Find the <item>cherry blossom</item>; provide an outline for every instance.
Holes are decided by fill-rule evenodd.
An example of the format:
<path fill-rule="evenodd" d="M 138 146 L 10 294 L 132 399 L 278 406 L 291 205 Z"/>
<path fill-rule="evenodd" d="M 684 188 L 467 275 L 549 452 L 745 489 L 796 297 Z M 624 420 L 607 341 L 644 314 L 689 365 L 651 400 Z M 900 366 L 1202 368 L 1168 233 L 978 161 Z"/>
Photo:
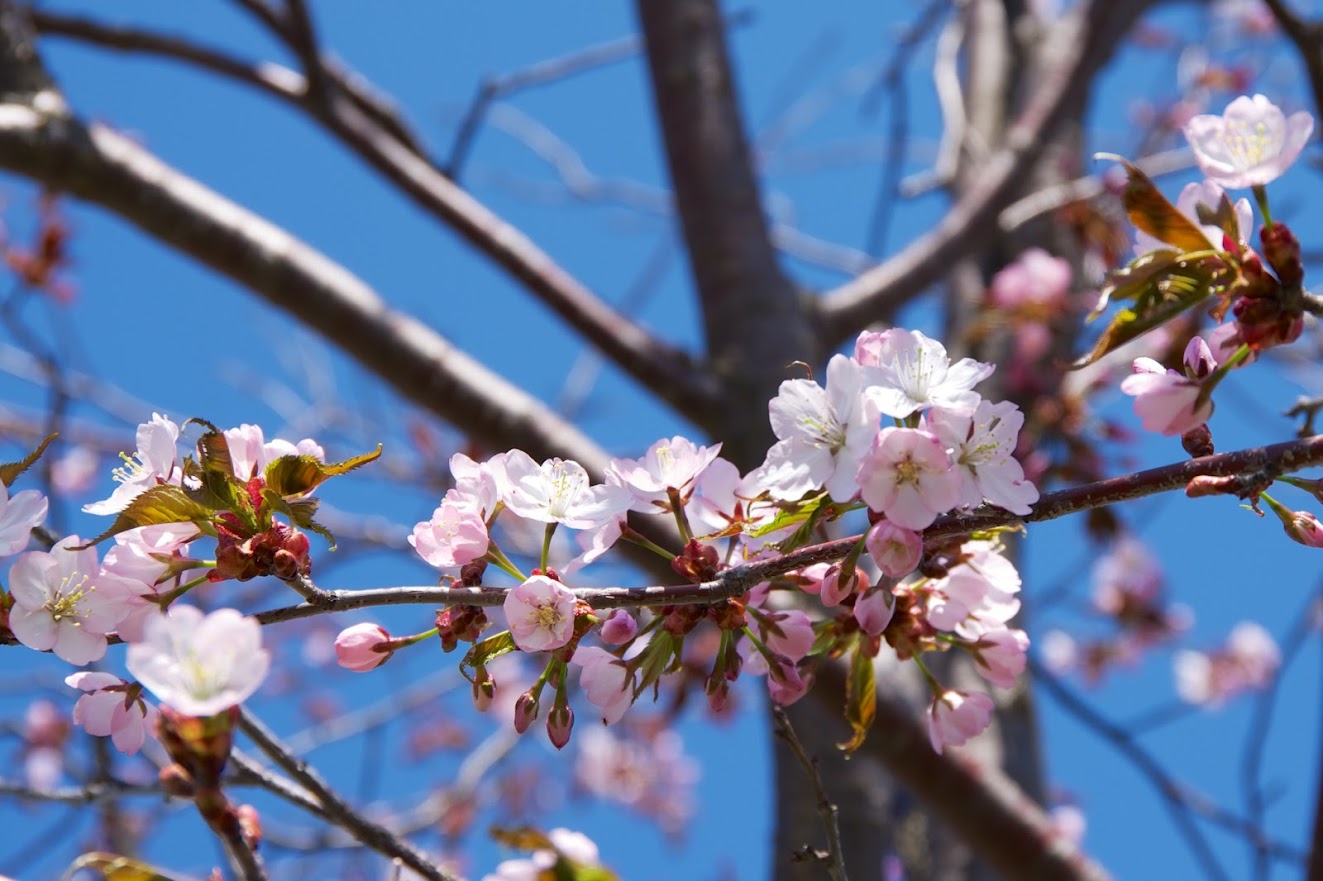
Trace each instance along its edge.
<path fill-rule="evenodd" d="M 882 379 L 877 369 L 863 366 L 843 355 L 836 355 L 828 362 L 826 388 L 810 380 L 789 380 L 782 383 L 777 396 L 768 405 L 773 430 L 779 441 L 769 450 L 765 462 L 749 476 L 776 499 L 795 500 L 810 492 L 825 489 L 835 500 L 846 501 L 856 496 L 855 476 L 861 457 L 865 454 L 878 428 L 879 410 L 864 390 Z"/>
<path fill-rule="evenodd" d="M 1242 96 L 1231 102 L 1221 116 L 1201 115 L 1193 117 L 1184 127 L 1184 133 L 1193 150 L 1200 169 L 1207 178 L 1228 189 L 1239 189 L 1267 184 L 1282 175 L 1296 159 L 1310 138 L 1314 125 L 1313 117 L 1307 111 L 1299 111 L 1288 117 L 1264 95 L 1257 94 L 1252 97 Z"/>
<path fill-rule="evenodd" d="M 894 615 L 895 604 L 889 590 L 879 589 L 863 595 L 854 603 L 853 614 L 861 629 L 870 636 L 876 637 L 882 635 Z"/>
<path fill-rule="evenodd" d="M 615 609 L 606 618 L 601 625 L 600 634 L 603 641 L 615 645 L 622 645 L 633 639 L 638 630 L 638 622 L 627 609 Z"/>
<path fill-rule="evenodd" d="M 380 666 L 390 659 L 392 652 L 377 650 L 392 638 L 384 628 L 372 623 L 361 623 L 344 629 L 337 636 L 334 642 L 334 646 L 337 662 L 340 666 L 355 672 L 366 672 Z"/>
<path fill-rule="evenodd" d="M 1020 602 L 1016 596 L 1021 588 L 1021 579 L 1013 564 L 997 551 L 997 546 L 984 540 L 965 543 L 962 552 L 968 557 L 958 565 L 951 567 L 946 576 L 928 586 L 927 616 L 929 623 L 942 630 L 950 631 L 968 639 L 977 639 L 984 634 L 1001 629 L 1019 611 Z"/>
<path fill-rule="evenodd" d="M 1177 690 L 1182 699 L 1190 703 L 1216 707 L 1243 691 L 1261 688 L 1268 684 L 1281 662 L 1280 650 L 1266 630 L 1254 622 L 1241 622 L 1232 630 L 1225 647 L 1211 653 L 1186 650 L 1178 652 L 1174 659 Z"/>
<path fill-rule="evenodd" d="M 206 614 L 197 608 L 175 604 L 163 615 L 152 619 L 146 624 L 144 641 L 129 646 L 126 659 L 128 670 L 163 704 L 183 715 L 201 717 L 214 715 L 242 702 L 252 695 L 265 679 L 270 663 L 270 654 L 262 648 L 261 627 L 256 620 L 233 609 L 222 609 Z"/>
<path fill-rule="evenodd" d="M 610 521 L 628 509 L 630 498 L 628 491 L 619 486 L 607 485 L 591 486 L 586 470 L 576 462 L 552 458 L 539 465 L 521 450 L 511 450 L 498 460 L 493 460 L 502 501 L 517 516 L 544 523 L 559 523 L 574 529 L 594 529 Z"/>
<path fill-rule="evenodd" d="M 1224 243 L 1224 231 L 1215 224 L 1206 224 L 1199 220 L 1199 207 L 1203 206 L 1211 211 L 1215 211 L 1225 195 L 1225 190 L 1215 182 L 1208 180 L 1188 183 L 1179 194 L 1175 207 L 1188 218 L 1204 233 L 1211 247 L 1221 250 Z M 1247 242 L 1253 226 L 1253 212 L 1249 199 L 1241 198 L 1232 205 L 1237 223 L 1237 243 Z M 1134 251 L 1138 255 L 1170 247 L 1165 243 L 1141 230 L 1137 230 Z"/>
<path fill-rule="evenodd" d="M 661 439 L 652 444 L 641 459 L 616 458 L 609 463 L 606 470 L 607 481 L 627 488 L 632 496 L 630 509 L 646 513 L 670 510 L 669 491 L 677 491 L 683 498 L 693 491 L 695 481 L 718 456 L 721 448 L 720 442 L 710 447 L 697 445 L 682 436 L 676 436 L 669 439 Z"/>
<path fill-rule="evenodd" d="M 23 550 L 28 546 L 32 529 L 44 522 L 48 509 L 48 499 L 38 490 L 24 490 L 11 496 L 7 487 L 0 482 L 0 556 L 9 556 Z"/>
<path fill-rule="evenodd" d="M 453 568 L 463 566 L 486 555 L 490 542 L 487 525 L 473 498 L 455 489 L 451 489 L 429 519 L 416 524 L 407 540 L 428 563 L 439 568 Z"/>
<path fill-rule="evenodd" d="M 602 721 L 609 725 L 619 721 L 632 704 L 634 699 L 632 675 L 628 671 L 625 662 L 598 646 L 580 646 L 575 652 L 571 662 L 581 667 L 580 684 L 588 700 L 600 709 Z"/>
<path fill-rule="evenodd" d="M 1023 414 L 1014 403 L 980 401 L 974 409 L 934 409 L 925 414 L 926 423 L 950 450 L 963 480 L 960 504 L 974 508 L 986 500 L 1019 515 L 1029 514 L 1039 495 L 1037 488 L 1025 478 L 1022 466 L 1012 455 L 1024 420 Z"/>
<path fill-rule="evenodd" d="M 865 539 L 865 545 L 871 557 L 885 576 L 894 579 L 902 578 L 918 567 L 923 551 L 922 536 L 917 532 L 898 526 L 890 520 L 881 520 L 870 528 Z"/>
<path fill-rule="evenodd" d="M 989 300 L 995 306 L 1006 309 L 1057 307 L 1062 303 L 1070 287 L 1073 274 L 1069 260 L 1053 256 L 1041 248 L 1033 247 L 1025 250 L 1017 258 L 994 275 L 989 287 Z"/>
<path fill-rule="evenodd" d="M 144 702 L 128 683 L 109 673 L 82 671 L 65 677 L 65 684 L 85 692 L 75 704 L 73 712 L 74 723 L 81 726 L 90 734 L 96 736 L 110 736 L 116 748 L 125 755 L 133 755 L 141 749 L 156 713 L 155 709 Z"/>
<path fill-rule="evenodd" d="M 509 591 L 503 606 L 513 639 L 518 647 L 525 652 L 536 652 L 559 648 L 567 644 L 573 634 L 575 597 L 572 591 L 561 583 L 543 575 L 536 575 Z"/>
<path fill-rule="evenodd" d="M 1146 430 L 1169 436 L 1182 434 L 1206 423 L 1213 410 L 1212 400 L 1197 401 L 1203 385 L 1173 370 L 1167 370 L 1152 359 L 1144 357 L 1134 360 L 1134 373 L 1120 383 L 1121 392 L 1135 397 L 1134 410 Z"/>
<path fill-rule="evenodd" d="M 265 440 L 263 429 L 259 426 L 245 423 L 236 428 L 229 429 L 224 432 L 234 473 L 241 480 L 246 481 L 262 475 L 269 464 L 276 459 L 285 456 L 309 455 L 321 461 L 325 461 L 325 452 L 313 439 L 305 438 L 296 445 L 288 441 L 277 438 L 269 442 Z"/>
<path fill-rule="evenodd" d="M 104 572 L 127 579 L 135 589 L 128 603 L 128 612 L 117 626 L 117 632 L 125 641 L 134 642 L 142 639 L 146 621 L 160 614 L 160 607 L 156 601 L 160 593 L 160 585 L 172 579 L 183 565 L 189 562 L 186 556 L 189 544 L 201 534 L 199 528 L 191 523 L 149 525 L 115 535 L 115 546 L 107 551 L 101 567 Z"/>
<path fill-rule="evenodd" d="M 978 672 L 992 684 L 1005 688 L 1013 688 L 1017 677 L 1023 673 L 1026 666 L 1026 655 L 1029 644 L 1028 636 L 1021 630 L 1008 628 L 984 633 L 972 647 Z"/>
<path fill-rule="evenodd" d="M 692 790 L 699 777 L 699 770 L 693 759 L 684 752 L 683 743 L 678 733 L 669 729 L 650 731 L 644 736 L 633 736 L 636 732 L 626 731 L 624 736 L 618 736 L 613 729 L 595 725 L 575 737 L 579 752 L 575 765 L 575 782 L 592 795 L 622 804 L 656 819 L 668 831 L 679 831 L 696 808 Z"/>
<path fill-rule="evenodd" d="M 946 746 L 960 746 L 987 728 L 994 708 L 992 700 L 985 694 L 949 690 L 934 699 L 928 713 L 930 741 L 935 752 L 941 754 Z"/>
<path fill-rule="evenodd" d="M 151 422 L 139 424 L 136 435 L 137 451 L 131 456 L 120 454 L 125 464 L 114 471 L 113 478 L 119 484 L 108 499 L 83 506 L 85 512 L 97 515 L 106 515 L 120 512 L 135 498 L 150 487 L 162 484 L 179 482 L 179 472 L 176 465 L 179 427 L 162 414 L 153 413 Z"/>
<path fill-rule="evenodd" d="M 876 351 L 877 363 L 885 378 L 868 392 L 883 414 L 897 418 L 903 418 L 932 406 L 953 407 L 974 407 L 980 398 L 971 388 L 991 374 L 995 366 L 965 358 L 952 365 L 943 345 L 919 332 L 893 330 L 881 342 Z"/>
<path fill-rule="evenodd" d="M 961 474 L 954 469 L 954 461 L 940 440 L 929 432 L 913 429 L 888 427 L 878 432 L 871 447 L 859 466 L 858 477 L 861 497 L 871 510 L 883 512 L 889 520 L 906 529 L 921 530 L 930 525 L 938 515 L 957 507 L 961 497 Z"/>
<path fill-rule="evenodd" d="M 141 587 L 131 581 L 99 570 L 95 548 L 72 550 L 83 542 L 77 535 L 71 535 L 62 540 L 49 552 L 34 551 L 21 554 L 10 569 L 9 588 L 15 603 L 9 614 L 9 627 L 20 642 L 39 651 L 51 651 L 67 662 L 80 666 L 104 657 L 107 644 L 106 636 L 130 611 L 130 602 Z"/>

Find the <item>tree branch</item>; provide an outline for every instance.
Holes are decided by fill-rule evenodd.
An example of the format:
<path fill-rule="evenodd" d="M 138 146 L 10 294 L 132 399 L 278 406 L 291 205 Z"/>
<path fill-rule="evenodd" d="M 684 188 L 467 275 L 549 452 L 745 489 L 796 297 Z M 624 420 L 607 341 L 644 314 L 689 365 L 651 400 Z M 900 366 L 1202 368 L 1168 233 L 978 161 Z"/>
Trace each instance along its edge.
<path fill-rule="evenodd" d="M 971 185 L 933 230 L 872 270 L 826 294 L 820 302 L 821 342 L 826 349 L 836 346 L 881 314 L 889 313 L 937 282 L 960 257 L 997 235 L 996 216 L 1014 196 L 1039 157 L 1051 131 L 1083 93 L 1092 76 L 1110 56 L 1121 37 L 1152 0 L 1093 0 L 1060 19 L 1047 42 L 1059 48 L 1059 61 L 1050 75 L 1044 76 L 1039 87 L 1008 132 L 1004 147 L 985 162 Z"/>

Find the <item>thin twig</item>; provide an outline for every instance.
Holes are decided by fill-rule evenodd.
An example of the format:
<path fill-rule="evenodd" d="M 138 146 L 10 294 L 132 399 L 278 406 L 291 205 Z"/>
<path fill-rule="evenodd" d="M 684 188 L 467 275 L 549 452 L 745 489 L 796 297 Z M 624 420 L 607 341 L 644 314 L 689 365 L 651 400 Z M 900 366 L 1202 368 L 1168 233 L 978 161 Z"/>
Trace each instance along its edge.
<path fill-rule="evenodd" d="M 775 727 L 775 733 L 786 742 L 810 779 L 817 797 L 816 806 L 822 820 L 828 843 L 826 851 L 805 848 L 813 858 L 823 863 L 829 876 L 835 881 L 847 881 L 847 877 L 838 822 L 839 807 L 830 800 L 818 770 L 817 759 L 808 755 L 796 734 L 785 711 L 779 706 L 773 704 L 771 708 Z"/>

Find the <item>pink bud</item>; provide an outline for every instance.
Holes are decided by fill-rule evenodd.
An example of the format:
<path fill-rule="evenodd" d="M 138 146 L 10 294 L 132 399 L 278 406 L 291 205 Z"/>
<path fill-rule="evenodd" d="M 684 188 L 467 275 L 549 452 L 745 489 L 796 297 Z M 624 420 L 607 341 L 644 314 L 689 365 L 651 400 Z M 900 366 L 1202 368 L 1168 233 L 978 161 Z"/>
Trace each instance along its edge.
<path fill-rule="evenodd" d="M 537 718 L 539 710 L 539 703 L 537 697 L 530 691 L 520 695 L 515 704 L 513 724 L 517 732 L 521 734 L 525 733 L 532 723 Z"/>
<path fill-rule="evenodd" d="M 387 631 L 378 625 L 370 623 L 362 623 L 346 628 L 335 639 L 334 647 L 339 665 L 355 672 L 366 672 L 383 664 L 391 657 L 392 651 L 388 646 L 391 636 Z"/>
<path fill-rule="evenodd" d="M 554 706 L 547 719 L 547 731 L 550 742 L 559 750 L 564 748 L 570 740 L 574 719 L 573 711 L 567 706 Z"/>
<path fill-rule="evenodd" d="M 923 551 L 923 540 L 919 533 L 901 527 L 888 520 L 881 520 L 869 530 L 865 542 L 868 551 L 884 575 L 894 579 L 902 578 L 917 568 Z"/>
<path fill-rule="evenodd" d="M 604 642 L 614 645 L 620 645 L 628 642 L 633 639 L 637 632 L 638 626 L 636 621 L 630 613 L 624 609 L 615 609 L 601 625 L 601 637 Z"/>
<path fill-rule="evenodd" d="M 475 708 L 480 712 L 485 712 L 490 707 L 495 695 L 495 682 L 485 668 L 478 668 L 472 686 Z"/>
<path fill-rule="evenodd" d="M 1288 526 L 1283 520 L 1285 530 L 1291 539 L 1301 544 L 1311 547 L 1323 547 L 1323 526 L 1313 514 L 1303 511 L 1291 512 L 1291 522 Z"/>

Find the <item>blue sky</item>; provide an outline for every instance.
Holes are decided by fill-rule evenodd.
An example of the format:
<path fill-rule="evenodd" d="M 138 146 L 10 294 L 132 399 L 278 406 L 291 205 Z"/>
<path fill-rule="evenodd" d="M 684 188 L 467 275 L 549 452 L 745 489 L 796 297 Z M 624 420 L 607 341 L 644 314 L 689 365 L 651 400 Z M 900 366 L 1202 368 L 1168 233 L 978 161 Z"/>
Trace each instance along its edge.
<path fill-rule="evenodd" d="M 235 85 L 172 64 L 50 42 L 47 61 L 78 112 L 131 133 L 168 162 L 290 230 L 359 274 L 399 309 L 415 313 L 498 372 L 545 399 L 556 399 L 583 349 L 553 316 L 286 108 Z M 31 303 L 24 316 L 59 346 L 70 367 L 111 381 L 152 409 L 227 425 L 254 421 L 298 439 L 333 400 L 343 411 L 333 455 L 350 455 L 377 441 L 408 451 L 409 409 L 265 304 L 97 211 L 71 205 L 78 299 L 66 310 Z M 678 345 L 694 347 L 699 335 L 685 269 L 655 198 L 666 184 L 643 66 L 633 59 L 514 97 L 481 132 L 463 180 L 603 297 L 622 303 L 652 257 L 671 251 L 661 281 L 638 311 L 639 319 Z M 864 249 L 885 143 L 887 104 L 866 110 L 862 97 L 919 5 L 841 2 L 806 13 L 796 4 L 760 4 L 732 38 L 746 114 L 762 145 L 769 211 L 805 234 L 859 251 Z M 467 4 L 398 0 L 390 4 L 313 3 L 325 43 L 405 106 L 420 135 L 444 153 L 479 80 L 634 32 L 627 4 Z M 564 798 L 564 787 L 547 784 L 545 825 L 579 826 L 599 840 L 605 860 L 629 878 L 763 879 L 770 857 L 769 746 L 752 692 L 750 713 L 717 728 L 689 708 L 680 726 L 687 748 L 702 763 L 701 808 L 677 846 L 619 810 Z M 1170 595 L 1194 608 L 1193 646 L 1217 645 L 1236 622 L 1250 617 L 1283 636 L 1319 582 L 1316 552 L 1284 541 L 1277 526 L 1238 509 L 1231 499 L 1138 502 L 1126 512 L 1167 564 Z M 1051 781 L 1078 800 L 1090 819 L 1086 845 L 1118 878 L 1189 876 L 1193 863 L 1149 785 L 1106 744 L 1042 696 Z M 1287 674 L 1268 740 L 1265 776 L 1274 794 L 1268 826 L 1279 837 L 1299 843 L 1309 826 L 1318 737 L 1318 650 L 1313 643 Z M 1216 713 L 1193 712 L 1146 735 L 1141 742 L 1178 778 L 1240 811 L 1242 749 L 1252 707 L 1243 699 Z M 1266 370 L 1233 378 L 1213 423 L 1220 451 L 1285 439 L 1294 428 L 1277 414 L 1319 381 Z M 256 56 L 289 62 L 246 17 L 222 2 L 109 4 L 50 2 L 51 9 L 122 15 Z M 1129 49 L 1106 75 L 1094 106 L 1090 150 L 1134 150 L 1131 101 L 1174 95 L 1173 52 Z M 1087 553 L 1076 522 L 1034 529 L 1023 566 L 1031 592 L 1066 585 L 1071 599 L 1028 620 L 1032 637 L 1050 626 L 1086 627 Z M 577 413 L 579 423 L 615 453 L 631 455 L 686 425 L 649 405 L 629 380 L 607 369 Z M 367 743 L 316 753 L 345 791 L 382 799 L 444 781 L 454 762 L 405 765 L 363 757 L 402 750 L 403 732 L 395 725 Z M 1137 718 L 1174 701 L 1168 652 L 1112 675 L 1086 697 L 1116 721 Z M 543 126 L 604 183 L 629 182 L 630 203 L 568 199 L 546 163 L 524 143 L 533 126 Z M 388 490 L 349 478 L 326 492 L 329 503 L 349 512 L 378 514 L 403 528 L 428 515 L 436 498 L 397 484 Z M 408 553 L 373 553 L 327 563 L 318 576 L 330 588 L 417 582 L 434 576 Z M 414 655 L 365 678 L 331 673 L 320 679 L 347 706 L 366 704 L 435 670 L 436 657 Z M 908 172 L 930 167 L 938 130 L 928 71 L 933 51 L 925 45 L 907 76 L 912 116 Z M 0 872 L 28 881 L 55 876 L 67 854 L 59 847 L 28 865 L 12 862 L 65 816 L 56 808 L 31 817 L 0 845 Z M 165 862 L 201 875 L 214 857 L 188 811 L 161 818 L 170 840 L 153 852 Z M 1301 166 L 1276 189 L 1279 216 L 1309 230 L 1318 174 Z M 936 220 L 942 202 L 929 196 L 897 206 L 887 252 Z M 289 733 L 301 727 L 300 708 L 275 684 L 255 706 Z M 31 190 L 11 179 L 3 184 L 7 223 L 20 239 L 31 217 Z M 1267 65 L 1262 87 L 1287 104 L 1301 98 L 1293 70 L 1276 60 Z M 1134 463 L 1156 466 L 1182 457 L 1175 441 L 1144 441 L 1125 451 Z M 25 407 L 42 406 L 44 393 L 15 379 L 0 378 L 0 396 Z M 1243 847 L 1214 831 L 1209 834 L 1231 877 L 1245 876 Z M 806 285 L 828 287 L 844 275 L 787 257 L 787 267 Z M 13 670 L 57 679 L 59 663 L 11 651 Z M 465 713 L 464 690 L 441 699 L 441 715 Z M 381 618 L 405 632 L 427 627 L 415 614 Z M 518 761 L 549 763 L 540 743 L 525 745 Z M 493 867 L 493 849 L 473 850 L 475 875 Z M 1173 12 L 1162 23 L 1195 34 L 1199 23 Z M 69 509 L 65 524 L 84 533 L 99 528 Z M 1118 394 L 1108 413 L 1138 431 Z M 73 414 L 111 425 L 105 416 L 82 404 Z M 8 829 L 18 817 L 10 803 L 0 802 Z M 1173 197 L 1185 177 L 1162 182 Z"/>

